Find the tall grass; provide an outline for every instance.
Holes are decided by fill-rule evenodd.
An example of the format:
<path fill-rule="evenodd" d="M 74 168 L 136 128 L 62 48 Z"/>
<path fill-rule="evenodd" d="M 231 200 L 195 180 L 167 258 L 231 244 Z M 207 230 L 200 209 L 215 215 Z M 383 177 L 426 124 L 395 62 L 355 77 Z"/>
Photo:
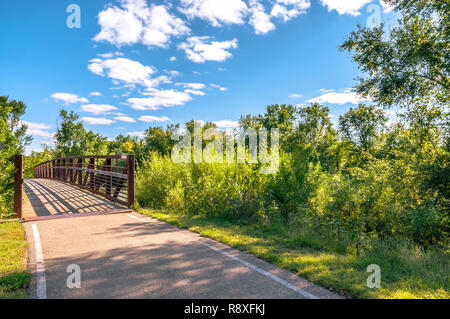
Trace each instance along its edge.
<path fill-rule="evenodd" d="M 406 207 L 395 193 L 390 182 L 388 167 L 376 167 L 370 170 L 355 168 L 342 173 L 328 173 L 323 171 L 319 165 L 306 164 L 291 154 L 281 154 L 280 170 L 274 175 L 261 175 L 257 164 L 174 164 L 170 158 L 153 153 L 144 160 L 137 171 L 137 198 L 140 206 L 163 209 L 176 216 L 193 218 L 217 218 L 241 227 L 249 227 L 250 233 L 285 249 L 296 251 L 306 247 L 311 251 L 339 256 L 330 266 L 322 260 L 324 271 L 330 271 L 327 267 L 333 268 L 338 260 L 341 273 L 357 268 L 361 274 L 359 280 L 365 276 L 365 267 L 369 264 L 378 264 L 384 270 L 384 278 L 389 284 L 389 289 L 371 296 L 364 284 L 359 288 L 343 284 L 336 278 L 324 280 L 315 270 L 309 275 L 311 279 L 331 287 L 342 287 L 343 291 L 357 297 L 385 296 L 392 297 L 426 297 L 431 292 L 434 297 L 448 294 L 450 289 L 448 271 L 450 264 L 445 217 L 425 202 L 416 207 Z M 308 276 L 308 272 L 296 262 L 288 262 L 284 268 L 304 269 L 298 273 Z M 341 280 L 355 280 L 348 274 Z M 278 262 L 282 267 L 288 258 Z"/>

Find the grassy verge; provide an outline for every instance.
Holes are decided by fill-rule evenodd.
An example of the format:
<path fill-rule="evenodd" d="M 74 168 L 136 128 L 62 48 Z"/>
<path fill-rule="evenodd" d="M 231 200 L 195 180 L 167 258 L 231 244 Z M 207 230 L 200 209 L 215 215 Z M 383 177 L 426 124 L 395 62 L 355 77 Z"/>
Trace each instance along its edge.
<path fill-rule="evenodd" d="M 376 250 L 371 254 L 360 256 L 352 254 L 340 254 L 316 249 L 309 246 L 295 230 L 286 229 L 279 229 L 283 226 L 263 227 L 259 225 L 247 226 L 237 225 L 223 219 L 210 217 L 188 216 L 180 215 L 164 211 L 145 209 L 139 209 L 139 212 L 167 222 L 179 227 L 186 228 L 202 235 L 222 242 L 230 246 L 252 254 L 273 264 L 337 292 L 356 298 L 450 298 L 449 268 L 450 259 L 447 253 L 425 252 L 404 247 L 400 247 L 394 250 L 390 248 Z M 368 289 L 366 282 L 369 275 L 366 271 L 369 264 L 378 264 L 381 268 L 381 289 Z"/>
<path fill-rule="evenodd" d="M 4 223 L 0 223 L 0 298 L 27 298 L 26 287 L 28 285 L 31 275 L 27 272 L 25 256 L 27 244 L 21 224 L 18 222 L 8 222 Z"/>

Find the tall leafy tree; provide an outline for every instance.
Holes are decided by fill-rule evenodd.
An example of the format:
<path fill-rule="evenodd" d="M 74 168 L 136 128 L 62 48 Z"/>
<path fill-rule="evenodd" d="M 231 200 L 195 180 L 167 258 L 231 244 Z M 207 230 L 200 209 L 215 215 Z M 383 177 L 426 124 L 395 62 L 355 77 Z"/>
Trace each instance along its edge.
<path fill-rule="evenodd" d="M 6 96 L 0 96 L 0 108 L 2 111 L 2 119 L 5 123 L 11 133 L 12 131 L 12 136 L 16 138 L 17 142 L 17 153 L 24 153 L 25 147 L 31 143 L 33 137 L 26 135 L 27 129 L 27 125 L 21 122 L 20 118 L 25 114 L 26 106 L 22 101 L 11 100 Z"/>
<path fill-rule="evenodd" d="M 383 110 L 375 108 L 374 106 L 369 106 L 362 104 L 357 108 L 350 108 L 350 110 L 339 118 L 339 127 L 344 137 L 356 146 L 367 152 L 372 148 L 378 135 L 379 135 L 387 120 L 386 116 L 384 114 Z"/>
<path fill-rule="evenodd" d="M 360 79 L 357 88 L 358 93 L 371 98 L 380 104 L 389 107 L 395 105 L 405 107 L 428 98 L 432 104 L 448 105 L 449 101 L 450 79 L 450 54 L 449 45 L 450 23 L 450 2 L 438 0 L 389 0 L 389 4 L 396 5 L 396 9 L 402 16 L 397 26 L 391 30 L 386 30 L 384 25 L 371 29 L 367 27 L 358 26 L 358 30 L 352 32 L 348 40 L 341 46 L 342 50 L 352 52 L 354 60 L 364 74 Z"/>
<path fill-rule="evenodd" d="M 33 151 L 28 155 L 24 157 L 24 178 L 33 178 L 34 176 L 34 167 L 39 164 L 43 162 L 50 160 L 54 157 L 52 149 L 47 145 L 46 144 L 42 144 L 42 151 Z"/>
<path fill-rule="evenodd" d="M 57 157 L 66 156 L 84 155 L 85 150 L 82 148 L 84 147 L 83 142 L 86 136 L 86 132 L 81 122 L 79 122 L 79 115 L 73 112 L 74 111 L 69 112 L 63 109 L 61 109 L 59 114 L 61 121 L 56 132 L 55 137 L 56 143 L 55 154 Z"/>
<path fill-rule="evenodd" d="M 144 140 L 146 149 L 148 152 L 155 151 L 162 155 L 170 155 L 172 148 L 176 145 L 176 140 L 172 138 L 179 129 L 179 124 L 175 125 L 171 124 L 166 127 L 165 129 L 161 127 L 151 127 L 145 131 L 145 135 Z"/>
<path fill-rule="evenodd" d="M 73 112 L 74 111 L 69 112 L 63 109 L 60 112 L 60 116 L 61 122 L 58 127 L 55 137 L 56 142 L 55 155 L 59 157 L 64 156 L 89 155 L 102 155 L 108 152 L 108 140 L 100 134 L 88 131 L 84 128 L 83 123 L 79 121 L 79 115 Z"/>
<path fill-rule="evenodd" d="M 0 169 L 0 219 L 6 216 L 11 216 L 13 207 L 13 181 L 14 169 L 13 156 L 24 152 L 24 147 L 31 142 L 31 137 L 26 135 L 27 126 L 21 123 L 20 118 L 25 112 L 26 107 L 24 103 L 16 100 L 11 100 L 6 96 L 0 96 Z"/>
<path fill-rule="evenodd" d="M 330 119 L 330 113 L 329 108 L 318 103 L 314 103 L 309 106 L 303 107 L 298 110 L 298 126 L 295 133 L 295 137 L 292 141 L 292 150 L 295 151 L 301 150 L 308 153 L 307 162 L 319 163 L 328 171 L 334 171 L 339 169 L 338 142 L 337 133 L 332 126 Z"/>

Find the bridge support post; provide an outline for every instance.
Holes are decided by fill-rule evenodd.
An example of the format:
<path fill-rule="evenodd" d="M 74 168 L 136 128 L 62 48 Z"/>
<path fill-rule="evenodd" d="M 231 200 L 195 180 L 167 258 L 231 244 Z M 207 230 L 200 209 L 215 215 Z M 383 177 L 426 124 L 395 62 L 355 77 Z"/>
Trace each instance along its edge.
<path fill-rule="evenodd" d="M 14 210 L 16 217 L 17 218 L 21 219 L 22 217 L 22 207 L 23 185 L 23 155 L 15 155 L 14 158 L 15 167 L 14 178 Z"/>
<path fill-rule="evenodd" d="M 127 157 L 127 161 L 128 171 L 127 169 L 128 177 L 128 205 L 129 207 L 133 206 L 135 199 L 135 160 L 134 155 L 128 155 Z"/>

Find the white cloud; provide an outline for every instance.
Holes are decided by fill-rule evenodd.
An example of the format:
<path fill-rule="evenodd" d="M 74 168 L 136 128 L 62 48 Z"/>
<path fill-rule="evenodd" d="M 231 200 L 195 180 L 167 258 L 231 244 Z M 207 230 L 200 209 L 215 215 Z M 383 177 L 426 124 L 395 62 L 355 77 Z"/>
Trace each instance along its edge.
<path fill-rule="evenodd" d="M 328 89 L 322 88 L 318 90 L 323 93 L 333 92 L 335 90 L 331 89 Z"/>
<path fill-rule="evenodd" d="M 94 92 L 92 92 L 88 95 L 91 96 L 102 96 L 102 94 L 100 92 L 96 91 Z"/>
<path fill-rule="evenodd" d="M 38 136 L 48 138 L 53 138 L 55 133 L 54 132 L 50 132 L 42 130 L 32 129 L 28 129 L 27 132 L 27 134 L 34 136 Z"/>
<path fill-rule="evenodd" d="M 97 55 L 101 57 L 102 58 L 106 58 L 104 59 L 109 58 L 115 57 L 114 56 L 114 54 L 110 53 L 107 53 L 103 54 L 99 54 Z"/>
<path fill-rule="evenodd" d="M 95 114 L 105 114 L 111 111 L 118 110 L 118 108 L 114 106 L 110 105 L 102 104 L 86 104 L 88 105 L 83 105 L 82 104 L 81 109 L 83 112 L 87 112 Z"/>
<path fill-rule="evenodd" d="M 176 61 L 176 57 L 174 56 L 172 56 L 168 59 L 172 62 Z"/>
<path fill-rule="evenodd" d="M 87 99 L 83 97 L 79 97 L 78 95 L 69 93 L 55 93 L 50 96 L 50 97 L 54 99 L 56 102 L 60 101 L 67 105 L 75 103 L 87 103 L 88 101 Z"/>
<path fill-rule="evenodd" d="M 272 9 L 271 11 L 271 15 L 277 18 L 279 18 L 283 19 L 284 22 L 288 21 L 293 18 L 299 15 L 299 11 L 295 9 L 288 10 L 286 7 L 278 4 L 275 4 Z"/>
<path fill-rule="evenodd" d="M 281 18 L 285 22 L 290 20 L 298 15 L 306 13 L 306 11 L 311 5 L 309 0 L 276 0 L 277 3 L 272 7 L 271 15 L 277 18 Z"/>
<path fill-rule="evenodd" d="M 172 89 L 168 90 L 154 90 L 146 94 L 152 97 L 138 98 L 131 98 L 127 99 L 128 104 L 130 104 L 133 109 L 140 110 L 156 110 L 162 107 L 169 107 L 176 106 L 184 104 L 192 99 L 190 95 L 184 92 L 177 91 Z"/>
<path fill-rule="evenodd" d="M 209 21 L 213 26 L 217 27 L 223 24 L 243 24 L 243 18 L 247 15 L 248 8 L 245 2 L 241 0 L 181 0 L 181 7 L 179 7 L 180 12 L 184 13 L 189 18 L 200 18 Z"/>
<path fill-rule="evenodd" d="M 114 118 L 114 120 L 124 122 L 132 123 L 136 122 L 136 120 L 130 117 L 126 116 L 118 116 Z"/>
<path fill-rule="evenodd" d="M 28 135 L 37 136 L 48 138 L 53 138 L 55 133 L 47 131 L 47 130 L 51 129 L 51 125 L 50 125 L 43 123 L 37 123 L 26 121 L 21 121 L 21 123 L 27 125 L 27 133 Z"/>
<path fill-rule="evenodd" d="M 265 34 L 270 31 L 275 29 L 275 25 L 270 21 L 270 16 L 265 13 L 265 9 L 263 5 L 257 0 L 250 0 L 250 8 L 251 16 L 249 24 L 253 26 L 256 34 Z"/>
<path fill-rule="evenodd" d="M 233 128 L 241 126 L 239 121 L 225 120 L 221 120 L 219 121 L 212 122 L 218 126 L 216 127 L 223 128 Z"/>
<path fill-rule="evenodd" d="M 102 76 L 106 76 L 114 80 L 118 80 L 130 84 L 139 84 L 148 87 L 153 87 L 159 84 L 164 78 L 161 77 L 154 79 L 150 77 L 156 72 L 156 69 L 150 66 L 145 66 L 139 62 L 124 58 L 116 58 L 114 59 L 108 59 L 104 60 L 98 59 L 93 59 L 89 61 L 88 69 L 93 73 Z"/>
<path fill-rule="evenodd" d="M 172 77 L 177 77 L 181 75 L 182 73 L 178 71 L 174 70 L 168 70 L 170 71 L 165 71 Z"/>
<path fill-rule="evenodd" d="M 203 96 L 206 94 L 202 91 L 198 90 L 186 89 L 184 92 L 189 94 L 201 96 Z"/>
<path fill-rule="evenodd" d="M 196 63 L 202 63 L 206 61 L 217 61 L 222 62 L 231 57 L 233 55 L 226 50 L 230 49 L 237 48 L 237 39 L 226 41 L 211 41 L 209 36 L 203 36 L 201 37 L 191 37 L 187 39 L 187 41 L 180 44 L 179 48 L 185 51 L 188 59 Z"/>
<path fill-rule="evenodd" d="M 205 88 L 205 84 L 201 83 L 176 83 L 176 85 L 180 85 L 186 88 L 194 89 L 195 90 L 199 90 Z"/>
<path fill-rule="evenodd" d="M 303 96 L 304 95 L 294 93 L 292 94 L 291 95 L 290 93 L 289 98 L 299 98 Z"/>
<path fill-rule="evenodd" d="M 212 83 L 210 83 L 211 86 L 220 90 L 221 91 L 227 91 L 228 89 L 219 85 Z"/>
<path fill-rule="evenodd" d="M 81 118 L 81 121 L 87 124 L 94 125 L 109 125 L 116 122 L 113 120 L 112 120 L 104 118 L 82 117 L 84 118 Z"/>
<path fill-rule="evenodd" d="M 359 10 L 367 4 L 373 1 L 374 0 L 320 0 L 323 6 L 326 6 L 328 9 L 328 11 L 336 10 L 339 14 L 348 14 L 353 16 L 357 16 L 361 14 L 360 13 Z"/>
<path fill-rule="evenodd" d="M 51 128 L 51 125 L 50 125 L 43 123 L 35 123 L 27 121 L 21 121 L 21 123 L 27 125 L 28 129 L 42 130 L 46 130 Z"/>
<path fill-rule="evenodd" d="M 134 10 L 130 11 L 126 9 L 121 9 L 115 6 L 113 6 L 101 11 L 98 15 L 98 22 L 101 27 L 100 33 L 95 36 L 93 40 L 96 41 L 106 41 L 119 46 L 126 44 L 131 44 L 136 43 L 140 40 L 143 28 L 142 21 L 134 14 Z M 131 1 L 129 1 L 130 5 Z"/>
<path fill-rule="evenodd" d="M 164 6 L 152 6 L 149 12 L 149 14 L 145 21 L 142 39 L 143 44 L 150 46 L 167 47 L 167 43 L 169 42 L 171 36 L 178 36 L 188 34 L 190 33 L 190 29 L 185 25 L 184 21 L 170 14 Z"/>
<path fill-rule="evenodd" d="M 101 32 L 94 37 L 93 41 L 107 41 L 117 46 L 141 43 L 148 46 L 167 47 L 171 37 L 183 35 L 190 33 L 190 29 L 185 24 L 183 20 L 169 13 L 166 7 L 161 5 L 153 5 L 148 7 L 145 0 L 121 0 L 121 8 L 115 6 L 111 6 L 100 12 L 98 16 L 98 22 L 101 27 Z"/>
<path fill-rule="evenodd" d="M 382 6 L 384 10 L 382 11 L 385 13 L 391 12 L 395 7 L 395 5 L 392 5 L 392 6 L 385 2 L 386 1 L 381 0 L 379 1 L 381 6 Z"/>
<path fill-rule="evenodd" d="M 368 101 L 368 100 L 358 96 L 356 92 L 352 92 L 348 90 L 344 90 L 343 92 L 336 92 L 336 91 L 325 93 L 315 98 L 308 100 L 309 103 L 321 103 L 340 104 L 340 105 L 349 103 L 353 104 L 357 104 L 362 103 Z"/>
<path fill-rule="evenodd" d="M 142 116 L 138 119 L 141 121 L 150 123 L 151 122 L 167 122 L 171 120 L 168 117 L 164 116 L 160 117 L 154 116 Z"/>
<path fill-rule="evenodd" d="M 133 137 L 143 137 L 145 136 L 145 132 L 128 132 L 125 134 Z"/>

